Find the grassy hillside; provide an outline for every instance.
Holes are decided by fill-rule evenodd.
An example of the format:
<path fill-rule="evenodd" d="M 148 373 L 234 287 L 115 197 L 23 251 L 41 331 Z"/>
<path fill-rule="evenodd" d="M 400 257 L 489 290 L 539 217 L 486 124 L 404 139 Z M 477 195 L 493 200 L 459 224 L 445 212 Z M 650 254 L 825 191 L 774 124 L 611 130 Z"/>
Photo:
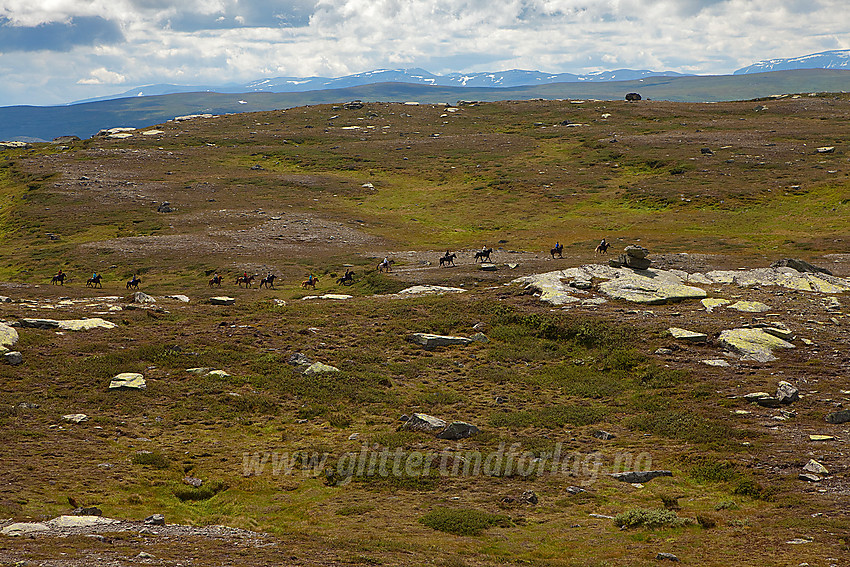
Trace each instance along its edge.
<path fill-rule="evenodd" d="M 596 262 L 592 248 L 605 236 L 618 252 L 633 242 L 648 247 L 657 265 L 694 271 L 764 266 L 781 257 L 802 257 L 847 277 L 850 215 L 846 137 L 850 95 L 832 94 L 759 101 L 700 104 L 653 101 L 512 101 L 455 107 L 374 102 L 353 110 L 327 104 L 154 125 L 161 133 L 0 152 L 0 283 L 0 319 L 103 317 L 117 327 L 84 331 L 18 328 L 22 366 L 0 365 L 0 455 L 5 481 L 0 488 L 0 519 L 45 520 L 81 506 L 98 506 L 106 516 L 134 521 L 162 512 L 169 524 L 232 526 L 268 535 L 180 533 L 173 527 L 104 532 L 102 540 L 81 535 L 0 538 L 0 563 L 134 564 L 143 550 L 163 565 L 656 565 L 659 551 L 698 565 L 840 565 L 848 555 L 846 425 L 827 424 L 823 417 L 848 401 L 845 299 L 773 287 L 704 286 L 712 297 L 768 302 L 769 313 L 707 312 L 698 301 L 650 307 L 615 301 L 556 310 L 509 281 L 517 276 Z M 720 330 L 778 320 L 792 328 L 795 346 L 773 363 L 746 362 L 724 354 L 716 339 Z M 456 442 L 399 429 L 399 416 L 415 412 L 473 423 L 482 433 Z M 804 396 L 783 410 L 763 408 L 741 398 L 752 391 L 774 392 L 779 380 L 793 381 Z M 469 336 L 482 331 L 487 340 L 427 351 L 407 340 L 415 332 Z M 467 293 L 406 298 L 391 295 L 410 284 L 462 286 Z M 674 474 L 639 484 L 619 482 L 607 474 L 631 469 L 665 469 Z M 145 391 L 108 391 L 109 380 L 120 372 L 140 372 L 148 382 Z M 289 363 L 297 354 L 337 367 L 339 372 L 308 376 Z M 796 478 L 811 457 L 828 465 L 831 474 L 819 485 Z M 279 275 L 275 290 L 236 286 L 241 273 Z M 133 304 L 124 282 L 136 273 L 156 304 Z M 706 343 L 674 342 L 667 328 L 692 327 L 710 335 Z M 497 272 L 479 271 L 471 252 L 493 246 Z M 436 260 L 448 249 L 459 253 L 457 267 L 440 268 Z M 83 285 L 94 270 L 105 276 L 102 290 Z M 552 260 L 547 252 L 557 240 L 565 245 L 564 259 Z M 316 293 L 298 285 L 311 272 L 320 279 Z M 352 287 L 334 283 L 346 268 L 356 271 Z M 235 297 L 232 307 L 208 304 L 214 294 Z M 60 267 L 70 278 L 63 287 L 48 283 Z M 396 261 L 389 275 L 375 269 L 385 255 Z M 348 300 L 302 298 L 325 293 L 352 295 Z M 706 366 L 701 359 L 729 359 L 730 367 Z M 215 272 L 225 276 L 221 290 L 207 284 Z M 62 416 L 85 413 L 89 420 L 73 424 Z M 190 372 L 191 367 L 225 370 L 219 375 Z M 836 439 L 813 443 L 808 435 L 825 433 Z"/>

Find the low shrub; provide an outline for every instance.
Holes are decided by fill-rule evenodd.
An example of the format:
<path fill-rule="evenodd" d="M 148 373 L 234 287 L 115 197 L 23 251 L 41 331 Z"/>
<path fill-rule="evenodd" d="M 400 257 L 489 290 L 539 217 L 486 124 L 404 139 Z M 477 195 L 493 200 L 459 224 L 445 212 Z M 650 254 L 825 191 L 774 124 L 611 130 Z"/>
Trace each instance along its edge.
<path fill-rule="evenodd" d="M 228 485 L 221 481 L 211 481 L 197 488 L 189 486 L 182 486 L 175 488 L 173 492 L 176 497 L 182 501 L 197 501 L 206 500 L 229 488 Z"/>
<path fill-rule="evenodd" d="M 644 527 L 649 528 L 674 527 L 680 527 L 692 523 L 692 520 L 688 518 L 680 518 L 673 510 L 659 509 L 633 509 L 616 515 L 614 519 L 615 524 L 621 528 Z"/>
<path fill-rule="evenodd" d="M 508 516 L 495 514 L 472 509 L 441 508 L 436 508 L 419 519 L 419 522 L 433 529 L 457 535 L 468 536 L 480 535 L 484 530 L 494 526 L 509 527 L 513 524 Z"/>
<path fill-rule="evenodd" d="M 131 463 L 144 466 L 149 466 L 156 469 L 167 469 L 170 465 L 170 461 L 168 457 L 158 452 L 141 451 L 134 454 L 131 458 Z"/>

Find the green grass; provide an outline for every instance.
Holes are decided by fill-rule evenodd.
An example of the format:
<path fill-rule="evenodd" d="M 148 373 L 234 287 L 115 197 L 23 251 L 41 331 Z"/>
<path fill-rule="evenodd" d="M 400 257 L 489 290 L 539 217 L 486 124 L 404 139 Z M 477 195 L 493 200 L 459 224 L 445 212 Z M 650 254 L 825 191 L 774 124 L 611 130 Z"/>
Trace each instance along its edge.
<path fill-rule="evenodd" d="M 460 536 L 477 536 L 490 527 L 511 527 L 510 517 L 504 515 L 487 513 L 479 510 L 455 508 L 436 508 L 419 518 L 419 522 L 432 529 Z"/>

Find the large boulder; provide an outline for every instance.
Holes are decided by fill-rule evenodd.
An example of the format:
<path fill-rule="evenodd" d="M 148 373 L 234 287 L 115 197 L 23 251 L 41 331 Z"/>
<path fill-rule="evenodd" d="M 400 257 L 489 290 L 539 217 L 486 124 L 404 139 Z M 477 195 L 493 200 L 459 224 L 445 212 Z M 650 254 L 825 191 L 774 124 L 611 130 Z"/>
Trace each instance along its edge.
<path fill-rule="evenodd" d="M 19 320 L 21 327 L 43 329 L 54 329 L 59 327 L 59 321 L 51 319 L 25 318 Z"/>
<path fill-rule="evenodd" d="M 116 324 L 101 318 L 94 317 L 94 318 L 75 320 L 63 320 L 59 321 L 59 328 L 63 330 L 80 331 L 84 331 L 97 328 L 104 328 L 108 329 L 116 327 Z"/>
<path fill-rule="evenodd" d="M 462 421 L 457 421 L 450 424 L 441 432 L 436 436 L 440 439 L 449 440 L 457 440 L 469 437 L 478 434 L 480 431 L 476 426 Z"/>
<path fill-rule="evenodd" d="M 318 374 L 332 372 L 339 372 L 339 369 L 333 366 L 329 365 L 319 362 L 315 362 L 303 369 L 303 374 L 308 375 L 308 376 Z"/>
<path fill-rule="evenodd" d="M 701 299 L 707 297 L 705 290 L 692 286 L 684 285 L 678 277 L 668 272 L 648 269 L 640 273 L 636 272 L 625 273 L 619 277 L 600 284 L 599 290 L 612 298 L 647 304 L 660 304 L 691 299 Z"/>
<path fill-rule="evenodd" d="M 796 348 L 793 344 L 777 337 L 758 328 L 739 328 L 735 329 L 722 331 L 719 337 L 719 342 L 724 346 L 740 354 L 743 360 L 750 360 L 760 362 L 768 362 L 776 360 L 772 350 L 779 348 Z"/>
<path fill-rule="evenodd" d="M 446 422 L 439 418 L 421 413 L 414 413 L 401 428 L 414 431 L 419 431 L 429 433 L 436 433 L 445 429 L 446 427 Z"/>
<path fill-rule="evenodd" d="M 4 323 L 0 323 L 0 346 L 9 347 L 14 346 L 17 342 L 19 338 L 18 334 L 16 329 Z"/>
<path fill-rule="evenodd" d="M 832 275 L 832 272 L 825 268 L 815 266 L 803 260 L 789 258 L 785 258 L 774 262 L 770 265 L 771 268 L 788 267 L 802 273 L 808 272 L 809 273 L 822 273 Z"/>
<path fill-rule="evenodd" d="M 838 410 L 840 411 L 833 412 L 829 414 L 825 417 L 825 421 L 829 423 L 836 424 L 842 424 L 850 421 L 850 410 Z"/>
<path fill-rule="evenodd" d="M 778 385 L 775 397 L 783 404 L 790 404 L 798 400 L 799 400 L 799 390 L 787 381 L 780 381 Z"/>

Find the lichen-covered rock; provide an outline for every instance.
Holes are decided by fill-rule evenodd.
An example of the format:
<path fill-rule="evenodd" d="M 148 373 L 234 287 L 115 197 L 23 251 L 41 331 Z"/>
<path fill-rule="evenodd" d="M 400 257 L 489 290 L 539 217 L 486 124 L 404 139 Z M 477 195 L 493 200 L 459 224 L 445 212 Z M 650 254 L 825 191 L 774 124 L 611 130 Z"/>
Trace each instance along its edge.
<path fill-rule="evenodd" d="M 708 337 L 706 334 L 697 332 L 675 327 L 672 327 L 668 329 L 673 338 L 691 342 L 702 342 L 706 341 Z"/>
<path fill-rule="evenodd" d="M 702 305 L 705 307 L 707 312 L 712 312 L 714 308 L 730 304 L 731 302 L 728 300 L 720 298 L 706 298 L 701 300 Z"/>
<path fill-rule="evenodd" d="M 0 346 L 10 347 L 15 345 L 18 342 L 19 336 L 16 329 L 4 323 L 0 323 Z"/>
<path fill-rule="evenodd" d="M 705 289 L 684 285 L 679 278 L 667 272 L 658 271 L 649 269 L 642 273 L 634 272 L 626 273 L 615 279 L 599 284 L 599 290 L 614 299 L 620 299 L 632 302 L 648 304 L 660 304 L 692 299 L 701 299 L 706 297 Z"/>
<path fill-rule="evenodd" d="M 147 388 L 143 375 L 139 373 L 121 373 L 112 378 L 108 388 L 112 390 L 117 389 L 132 389 L 139 390 Z"/>
<path fill-rule="evenodd" d="M 215 297 L 211 297 L 208 302 L 213 305 L 231 305 L 235 304 L 235 298 L 223 296 L 219 296 Z"/>
<path fill-rule="evenodd" d="M 760 362 L 768 362 L 776 360 L 772 350 L 780 348 L 796 348 L 793 344 L 788 342 L 757 328 L 741 328 L 722 331 L 719 337 L 719 342 L 724 346 L 740 354 L 743 360 L 750 360 Z"/>
<path fill-rule="evenodd" d="M 471 340 L 467 337 L 451 336 L 447 336 L 424 333 L 415 333 L 410 336 L 410 341 L 422 347 L 427 350 L 443 346 L 448 346 L 459 345 L 464 346 L 470 344 Z"/>
<path fill-rule="evenodd" d="M 339 369 L 333 366 L 329 365 L 319 362 L 315 362 L 308 366 L 303 370 L 303 374 L 308 375 L 308 376 L 318 374 L 332 372 L 339 372 Z"/>
<path fill-rule="evenodd" d="M 402 427 L 407 430 L 427 432 L 428 433 L 435 433 L 446 428 L 446 422 L 439 418 L 421 413 L 414 413 Z"/>
<path fill-rule="evenodd" d="M 63 320 L 59 321 L 59 328 L 63 330 L 78 331 L 84 331 L 99 328 L 104 328 L 109 329 L 118 326 L 114 323 L 100 318 L 95 317 L 91 318 L 76 320 Z"/>
<path fill-rule="evenodd" d="M 733 304 L 727 306 L 731 309 L 743 312 L 757 313 L 769 311 L 770 307 L 763 303 L 756 301 L 739 301 Z"/>
<path fill-rule="evenodd" d="M 825 419 L 826 422 L 834 424 L 840 424 L 850 422 L 850 410 L 838 410 L 840 411 L 833 412 L 827 415 Z"/>

